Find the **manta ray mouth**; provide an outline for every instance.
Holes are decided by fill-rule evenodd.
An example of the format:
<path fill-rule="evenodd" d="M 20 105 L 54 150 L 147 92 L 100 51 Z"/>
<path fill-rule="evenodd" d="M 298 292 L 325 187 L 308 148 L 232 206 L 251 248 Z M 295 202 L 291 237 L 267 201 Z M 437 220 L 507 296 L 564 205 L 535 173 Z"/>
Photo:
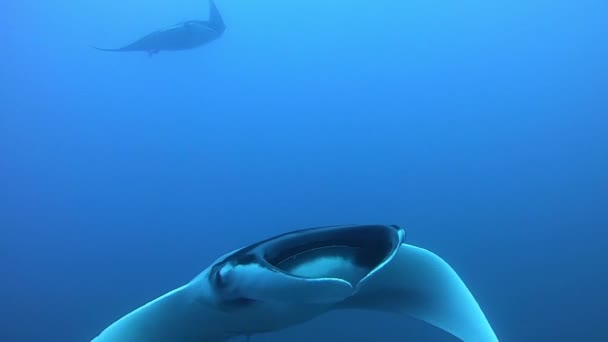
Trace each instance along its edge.
<path fill-rule="evenodd" d="M 337 278 L 347 281 L 354 287 L 364 278 L 380 267 L 393 257 L 404 238 L 404 230 L 397 226 L 373 225 L 363 225 L 359 226 L 341 226 L 314 228 L 285 235 L 268 241 L 264 245 L 262 258 L 269 267 L 289 275 L 308 279 L 315 278 Z"/>
<path fill-rule="evenodd" d="M 379 270 L 395 256 L 404 239 L 405 233 L 399 226 L 376 225 L 352 225 L 313 228 L 295 231 L 265 240 L 239 250 L 223 259 L 213 266 L 209 274 L 209 280 L 224 305 L 233 307 L 256 302 L 270 302 L 337 303 L 357 292 L 358 285 Z"/>

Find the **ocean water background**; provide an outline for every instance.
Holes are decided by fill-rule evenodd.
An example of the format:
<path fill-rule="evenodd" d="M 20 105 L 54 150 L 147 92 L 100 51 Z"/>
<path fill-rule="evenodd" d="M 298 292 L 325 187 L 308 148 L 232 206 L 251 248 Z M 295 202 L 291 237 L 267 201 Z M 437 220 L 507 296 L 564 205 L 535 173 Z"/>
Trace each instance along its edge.
<path fill-rule="evenodd" d="M 436 1 L 216 0 L 228 28 L 221 39 L 196 50 L 155 55 L 108 53 L 93 50 L 88 46 L 118 47 L 152 31 L 183 20 L 207 17 L 205 0 L 106 1 L 7 0 L 0 3 L 0 62 L 0 342 L 88 341 L 119 316 L 190 279 L 224 252 L 288 230 L 322 225 L 352 223 L 397 223 L 407 228 L 409 242 L 440 254 L 459 272 L 481 304 L 501 341 L 607 341 L 608 179 L 608 1 Z M 341 311 L 279 333 L 255 336 L 252 341 L 455 341 L 450 336 L 426 324 L 398 316 Z"/>

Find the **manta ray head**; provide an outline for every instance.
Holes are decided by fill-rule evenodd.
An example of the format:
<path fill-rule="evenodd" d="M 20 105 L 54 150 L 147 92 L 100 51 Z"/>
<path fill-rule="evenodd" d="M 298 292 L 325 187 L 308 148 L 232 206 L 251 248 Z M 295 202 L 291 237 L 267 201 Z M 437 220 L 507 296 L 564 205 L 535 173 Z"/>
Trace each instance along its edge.
<path fill-rule="evenodd" d="M 364 226 L 337 226 L 314 228 L 297 231 L 275 237 L 238 250 L 233 253 L 218 260 L 211 268 L 208 274 L 209 283 L 217 297 L 224 305 L 235 305 L 240 306 L 255 303 L 274 303 L 335 304 L 355 294 L 360 283 L 380 269 L 393 258 L 404 239 L 404 230 L 396 226 L 374 225 Z"/>
<path fill-rule="evenodd" d="M 179 24 L 184 29 L 188 32 L 193 35 L 204 36 L 209 36 L 210 34 L 218 36 L 222 34 L 226 27 L 215 27 L 212 23 L 208 21 L 198 20 L 190 20 Z"/>
<path fill-rule="evenodd" d="M 182 27 L 187 28 L 193 30 L 201 30 L 208 29 L 208 25 L 206 21 L 196 20 L 190 20 L 182 23 Z"/>

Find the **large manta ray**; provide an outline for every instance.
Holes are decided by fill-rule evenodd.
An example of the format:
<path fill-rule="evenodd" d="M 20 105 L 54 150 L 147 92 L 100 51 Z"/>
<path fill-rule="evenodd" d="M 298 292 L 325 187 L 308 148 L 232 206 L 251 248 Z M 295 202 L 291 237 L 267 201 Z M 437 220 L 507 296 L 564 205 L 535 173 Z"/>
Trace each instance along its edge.
<path fill-rule="evenodd" d="M 101 332 L 92 342 L 222 342 L 234 337 L 277 331 L 312 319 L 329 311 L 341 309 L 364 309 L 405 314 L 427 322 L 467 342 L 494 342 L 498 340 L 480 307 L 457 273 L 440 257 L 427 250 L 404 243 L 405 231 L 396 225 L 348 225 L 313 228 L 286 233 L 231 252 L 221 257 L 188 283 L 132 311 Z"/>
<path fill-rule="evenodd" d="M 113 49 L 106 49 L 94 47 L 99 50 L 106 51 L 124 52 L 141 51 L 147 52 L 151 56 L 163 50 L 183 50 L 195 48 L 219 38 L 224 32 L 226 27 L 220 14 L 213 0 L 209 0 L 209 19 L 205 21 L 197 20 L 186 21 L 165 29 L 153 32 L 134 42 L 124 47 Z"/>

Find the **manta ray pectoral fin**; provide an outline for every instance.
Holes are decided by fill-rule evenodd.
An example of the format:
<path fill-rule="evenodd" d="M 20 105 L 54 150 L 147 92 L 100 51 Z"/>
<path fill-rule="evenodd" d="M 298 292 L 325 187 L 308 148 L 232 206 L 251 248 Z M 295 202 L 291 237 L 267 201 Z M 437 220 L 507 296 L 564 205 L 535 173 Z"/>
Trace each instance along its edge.
<path fill-rule="evenodd" d="M 213 295 L 204 281 L 205 274 L 202 274 L 187 284 L 169 292 L 147 303 L 125 315 L 102 331 L 92 342 L 202 342 L 225 342 L 230 336 L 227 326 L 230 321 L 230 317 L 211 305 L 207 300 Z"/>
<path fill-rule="evenodd" d="M 118 52 L 122 51 L 121 50 L 120 48 L 101 48 L 96 46 L 90 45 L 91 48 L 101 51 Z"/>
<path fill-rule="evenodd" d="M 494 342 L 498 340 L 483 312 L 474 297 L 461 279 L 451 266 L 438 256 L 427 250 L 407 244 L 402 244 L 394 259 L 374 276 L 365 280 L 361 283 L 358 293 L 343 304 L 344 308 L 355 308 L 402 313 L 427 322 L 467 342 Z"/>
<path fill-rule="evenodd" d="M 166 294 L 134 310 L 117 321 L 104 330 L 101 334 L 92 340 L 92 342 L 139 341 L 168 341 L 171 335 L 177 333 L 170 330 L 183 328 L 179 322 L 185 318 L 196 314 L 197 308 L 192 305 L 184 304 L 189 302 L 187 287 L 181 287 Z"/>
<path fill-rule="evenodd" d="M 209 26 L 214 30 L 218 32 L 222 32 L 224 31 L 226 27 L 222 17 L 214 1 L 210 0 L 209 3 Z"/>

